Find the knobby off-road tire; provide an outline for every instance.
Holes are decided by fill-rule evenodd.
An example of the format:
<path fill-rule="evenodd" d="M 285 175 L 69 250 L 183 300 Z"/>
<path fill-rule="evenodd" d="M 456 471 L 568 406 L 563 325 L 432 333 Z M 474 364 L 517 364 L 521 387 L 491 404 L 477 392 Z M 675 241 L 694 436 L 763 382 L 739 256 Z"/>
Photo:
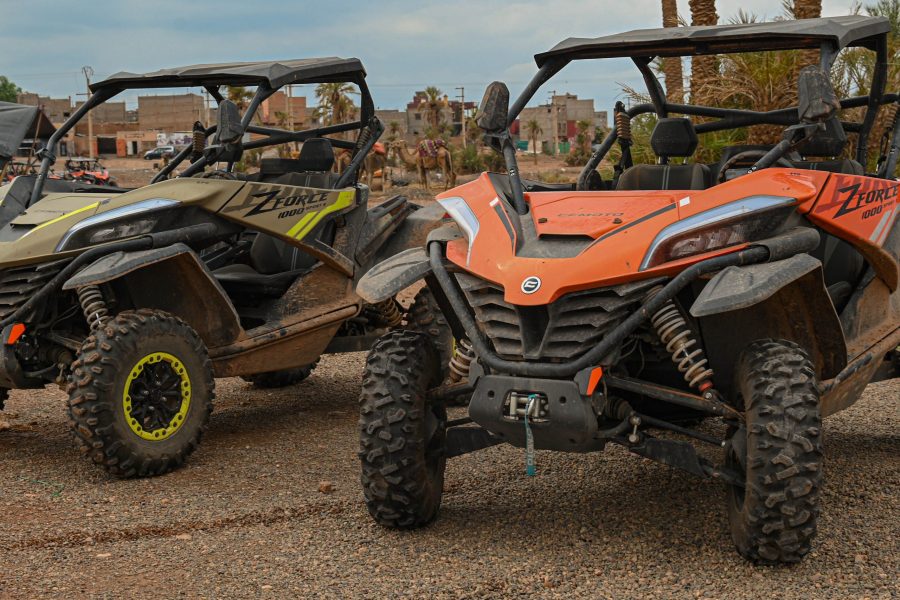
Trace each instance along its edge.
<path fill-rule="evenodd" d="M 426 397 L 427 390 L 440 382 L 437 353 L 427 336 L 419 332 L 395 331 L 385 335 L 377 342 L 368 356 L 360 402 L 360 455 L 362 469 L 361 480 L 367 508 L 377 522 L 390 528 L 410 529 L 426 525 L 436 517 L 441 502 L 445 466 L 446 412 L 443 406 L 429 403 Z"/>
<path fill-rule="evenodd" d="M 213 370 L 206 348 L 198 334 L 180 319 L 163 311 L 143 309 L 118 314 L 84 341 L 80 354 L 72 366 L 72 374 L 68 388 L 70 426 L 83 453 L 117 477 L 139 477 L 163 474 L 180 466 L 194 450 L 207 426 L 214 396 Z M 162 401 L 167 403 L 173 414 L 159 408 Z"/>
<path fill-rule="evenodd" d="M 816 530 L 823 463 L 819 398 L 813 365 L 807 353 L 797 344 L 781 340 L 760 340 L 750 344 L 740 356 L 736 377 L 746 414 L 746 427 L 736 429 L 727 449 L 727 465 L 745 474 L 746 489 L 730 485 L 728 493 L 728 512 L 732 537 L 741 555 L 750 560 L 767 563 L 797 563 L 808 553 Z"/>
<path fill-rule="evenodd" d="M 285 387 L 297 384 L 308 378 L 318 363 L 318 359 L 311 364 L 296 368 L 256 374 L 248 376 L 243 376 L 242 379 L 250 383 L 255 387 L 265 389 L 269 389 Z"/>
<path fill-rule="evenodd" d="M 420 332 L 428 336 L 439 356 L 442 380 L 446 380 L 449 373 L 449 364 L 455 349 L 455 341 L 451 328 L 428 287 L 423 287 L 416 295 L 407 313 L 405 329 Z"/>

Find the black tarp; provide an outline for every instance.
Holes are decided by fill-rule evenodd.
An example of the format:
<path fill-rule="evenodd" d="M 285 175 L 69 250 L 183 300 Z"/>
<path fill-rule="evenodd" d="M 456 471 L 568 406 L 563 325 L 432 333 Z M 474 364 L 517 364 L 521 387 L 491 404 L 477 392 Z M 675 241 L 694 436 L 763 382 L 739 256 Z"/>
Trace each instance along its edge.
<path fill-rule="evenodd" d="M 348 58 L 327 57 L 276 61 L 246 62 L 196 65 L 172 68 L 146 73 L 119 72 L 104 80 L 92 83 L 91 90 L 166 87 L 184 87 L 230 85 L 258 85 L 264 82 L 275 88 L 294 83 L 349 80 L 356 76 L 365 76 L 365 70 L 358 58 Z"/>
<path fill-rule="evenodd" d="M 7 161 L 17 154 L 23 140 L 28 139 L 46 140 L 55 132 L 55 128 L 44 113 L 37 107 L 5 102 L 0 102 L 0 161 Z"/>
<path fill-rule="evenodd" d="M 539 67 L 555 56 L 573 59 L 624 57 L 685 56 L 697 54 L 711 54 L 809 48 L 818 48 L 823 41 L 831 42 L 842 48 L 890 32 L 890 22 L 884 17 L 843 16 L 815 19 L 789 20 L 759 23 L 644 29 L 595 38 L 570 38 L 561 42 L 548 51 L 534 56 Z"/>

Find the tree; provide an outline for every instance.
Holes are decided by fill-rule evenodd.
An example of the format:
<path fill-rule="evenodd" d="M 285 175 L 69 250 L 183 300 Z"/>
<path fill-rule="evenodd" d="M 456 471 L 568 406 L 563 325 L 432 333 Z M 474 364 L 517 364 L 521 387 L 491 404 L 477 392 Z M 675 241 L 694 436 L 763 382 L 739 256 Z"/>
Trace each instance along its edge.
<path fill-rule="evenodd" d="M 17 100 L 17 96 L 22 90 L 16 84 L 12 82 L 5 76 L 0 76 L 0 101 L 10 102 L 15 103 Z"/>
<path fill-rule="evenodd" d="M 662 59 L 662 70 L 664 74 L 667 100 L 673 103 L 684 103 L 684 87 L 682 63 L 680 57 L 667 57 Z M 662 0 L 662 19 L 663 27 L 678 27 L 678 22 L 677 5 L 676 0 Z"/>
<path fill-rule="evenodd" d="M 356 107 L 349 94 L 357 93 L 353 84 L 338 82 L 334 83 L 322 83 L 316 86 L 315 94 L 317 101 L 317 106 L 313 113 L 315 117 L 323 119 L 325 125 L 341 124 L 349 121 L 356 111 Z"/>
<path fill-rule="evenodd" d="M 538 161 L 537 145 L 541 135 L 544 133 L 538 120 L 533 118 L 528 121 L 525 125 L 525 129 L 532 146 L 534 161 L 536 165 Z"/>
<path fill-rule="evenodd" d="M 718 79 L 718 64 L 717 57 L 713 55 L 693 56 L 691 66 L 691 79 L 690 83 L 691 103 L 697 105 L 709 104 L 705 99 L 705 87 Z M 718 17 L 715 7 L 715 0 L 688 0 L 692 17 L 691 26 L 709 26 L 718 24 Z"/>
<path fill-rule="evenodd" d="M 442 110 L 447 104 L 443 96 L 443 92 L 438 88 L 434 86 L 430 86 L 425 89 L 425 106 L 426 118 L 431 127 L 436 131 L 441 130 Z"/>
<path fill-rule="evenodd" d="M 394 141 L 394 140 L 398 139 L 400 131 L 400 124 L 396 121 L 391 121 L 388 126 L 388 140 Z"/>
<path fill-rule="evenodd" d="M 228 86 L 226 95 L 227 99 L 234 103 L 242 111 L 248 106 L 254 95 L 254 92 L 242 86 Z"/>
<path fill-rule="evenodd" d="M 789 5 L 789 0 L 783 0 L 784 4 L 785 12 L 789 12 L 794 19 L 800 19 L 817 18 L 821 17 L 822 7 L 821 0 L 793 0 L 793 4 Z M 808 49 L 801 52 L 801 59 L 798 64 L 798 70 L 794 78 L 795 82 L 799 76 L 799 69 L 809 65 L 817 64 L 819 60 L 819 50 L 815 49 Z"/>

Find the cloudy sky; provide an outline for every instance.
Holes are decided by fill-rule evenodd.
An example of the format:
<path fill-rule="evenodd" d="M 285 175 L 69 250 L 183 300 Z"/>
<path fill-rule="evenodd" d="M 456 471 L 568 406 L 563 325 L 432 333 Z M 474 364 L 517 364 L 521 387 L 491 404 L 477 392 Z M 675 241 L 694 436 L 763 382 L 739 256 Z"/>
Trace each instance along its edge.
<path fill-rule="evenodd" d="M 487 83 L 498 78 L 506 82 L 515 95 L 535 72 L 532 56 L 569 36 L 595 36 L 661 24 L 660 0 L 519 0 L 511 3 L 492 0 L 319 0 L 93 0 L 77 3 L 54 0 L 1 0 L 4 33 L 0 41 L 0 71 L 26 90 L 57 96 L 69 96 L 83 91 L 82 65 L 92 65 L 97 80 L 120 70 L 139 72 L 195 63 L 294 58 L 313 56 L 358 56 L 365 63 L 377 107 L 401 108 L 416 89 L 435 84 L 451 96 L 463 85 L 467 98 L 479 99 Z M 621 84 L 637 84 L 639 78 L 629 62 L 606 60 L 567 66 L 533 101 L 544 102 L 550 89 L 596 98 L 598 109 L 609 108 L 620 95 Z M 718 11 L 723 22 L 741 9 L 772 19 L 781 13 L 780 0 L 718 0 Z M 823 0 L 824 15 L 848 14 L 852 0 Z M 678 0 L 680 14 L 689 18 L 688 0 Z"/>

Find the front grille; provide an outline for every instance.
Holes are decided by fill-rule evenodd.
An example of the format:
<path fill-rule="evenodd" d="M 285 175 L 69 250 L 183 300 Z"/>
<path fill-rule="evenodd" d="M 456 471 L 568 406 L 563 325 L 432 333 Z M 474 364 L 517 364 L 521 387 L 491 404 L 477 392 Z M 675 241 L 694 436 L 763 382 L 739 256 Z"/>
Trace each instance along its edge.
<path fill-rule="evenodd" d="M 0 320 L 5 319 L 21 306 L 57 274 L 70 261 L 68 259 L 51 262 L 10 268 L 0 271 Z"/>
<path fill-rule="evenodd" d="M 478 325 L 484 335 L 489 338 L 498 354 L 507 359 L 544 360 L 570 360 L 583 354 L 600 342 L 605 335 L 632 312 L 652 287 L 659 283 L 660 279 L 647 280 L 570 293 L 548 305 L 531 307 L 512 305 L 504 300 L 502 287 L 465 273 L 457 273 L 456 277 L 472 308 Z"/>

